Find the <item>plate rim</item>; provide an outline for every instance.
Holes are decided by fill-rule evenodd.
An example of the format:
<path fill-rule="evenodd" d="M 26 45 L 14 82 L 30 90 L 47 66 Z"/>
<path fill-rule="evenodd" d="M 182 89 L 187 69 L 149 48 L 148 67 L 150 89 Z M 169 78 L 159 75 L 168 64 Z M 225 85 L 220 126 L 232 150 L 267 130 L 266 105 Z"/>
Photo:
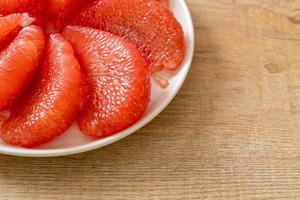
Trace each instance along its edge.
<path fill-rule="evenodd" d="M 87 144 L 81 145 L 75 147 L 71 147 L 60 149 L 26 149 L 14 147 L 10 147 L 0 146 L 0 154 L 25 157 L 55 157 L 64 156 L 82 153 L 90 151 L 107 146 L 108 145 L 118 141 L 132 134 L 146 125 L 156 117 L 171 103 L 178 93 L 186 79 L 189 72 L 192 64 L 195 46 L 195 37 L 193 21 L 188 6 L 184 0 L 180 0 L 183 6 L 182 8 L 187 18 L 187 24 L 186 26 L 189 30 L 190 41 L 189 42 L 189 48 L 185 50 L 190 54 L 185 58 L 187 59 L 186 63 L 184 67 L 186 68 L 182 75 L 180 82 L 175 89 L 167 101 L 160 105 L 158 109 L 157 109 L 143 120 L 123 131 L 112 136 L 91 142 Z"/>

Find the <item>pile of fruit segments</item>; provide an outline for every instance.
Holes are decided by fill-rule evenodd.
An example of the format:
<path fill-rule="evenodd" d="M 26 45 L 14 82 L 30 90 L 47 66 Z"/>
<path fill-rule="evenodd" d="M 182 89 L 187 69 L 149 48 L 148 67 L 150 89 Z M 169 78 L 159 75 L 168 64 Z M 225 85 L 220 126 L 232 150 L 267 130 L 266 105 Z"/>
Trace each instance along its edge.
<path fill-rule="evenodd" d="M 10 116 L 6 118 L 0 117 L 0 135 L 3 141 L 9 144 L 31 148 L 47 142 L 62 134 L 76 121 L 84 134 L 94 137 L 101 138 L 115 134 L 129 127 L 140 119 L 150 100 L 151 87 L 150 76 L 154 77 L 163 87 L 167 86 L 167 81 L 156 75 L 161 69 L 174 70 L 179 68 L 183 59 L 185 50 L 183 31 L 180 25 L 168 8 L 168 2 L 164 0 L 28 0 L 0 0 L 0 110 L 10 110 Z"/>

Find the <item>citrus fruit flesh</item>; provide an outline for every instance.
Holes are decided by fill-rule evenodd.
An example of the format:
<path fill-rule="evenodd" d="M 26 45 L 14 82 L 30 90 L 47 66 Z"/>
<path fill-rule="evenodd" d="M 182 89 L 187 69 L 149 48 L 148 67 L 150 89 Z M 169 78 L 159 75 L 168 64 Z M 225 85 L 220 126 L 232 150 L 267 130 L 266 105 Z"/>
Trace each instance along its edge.
<path fill-rule="evenodd" d="M 169 5 L 169 0 L 156 0 L 158 1 L 164 5 L 164 6 L 168 7 Z"/>
<path fill-rule="evenodd" d="M 79 8 L 90 2 L 92 0 L 47 0 L 48 4 L 47 9 L 47 19 L 51 21 L 53 28 L 53 30 L 58 31 L 65 25 L 72 15 L 73 14 L 77 12 Z"/>
<path fill-rule="evenodd" d="M 139 120 L 145 111 L 150 100 L 151 90 L 150 76 L 163 88 L 168 87 L 169 81 L 156 72 L 166 69 L 175 70 L 179 68 L 183 60 L 185 49 L 184 34 L 181 26 L 168 7 L 169 0 L 0 0 L 0 137 L 8 144 L 30 148 L 46 143 L 62 134 L 76 121 L 81 131 L 87 135 L 99 138 L 103 138 L 120 132 L 128 128 Z M 1 115 L 8 108 L 10 115 Z"/>
<path fill-rule="evenodd" d="M 179 23 L 169 9 L 164 6 L 158 1 L 150 0 L 96 0 L 79 11 L 77 15 L 74 18 L 72 23 L 76 25 L 88 26 L 109 32 L 122 37 L 126 39 L 136 46 L 146 59 L 153 73 L 162 69 L 177 69 L 182 62 L 184 55 L 185 48 L 183 31 Z"/>
<path fill-rule="evenodd" d="M 82 77 L 79 64 L 74 56 L 73 50 L 70 44 L 59 34 L 54 34 L 50 36 L 47 48 L 44 57 L 44 62 L 37 74 L 28 90 L 19 100 L 15 107 L 11 108 L 11 116 L 4 122 L 0 131 L 1 138 L 7 143 L 27 147 L 33 147 L 49 141 L 65 132 L 70 127 L 77 116 L 82 97 L 82 92 L 81 87 Z"/>
<path fill-rule="evenodd" d="M 22 29 L 12 43 L 4 50 L 0 54 L 0 110 L 4 109 L 12 103 L 26 88 L 30 82 L 32 77 L 38 66 L 38 63 L 42 53 L 44 46 L 44 35 L 42 31 L 39 27 L 35 26 L 27 26 Z"/>
<path fill-rule="evenodd" d="M 31 24 L 35 19 L 30 17 L 29 16 L 27 13 L 15 13 L 17 14 L 12 14 L 5 16 L 0 17 L 0 52 L 6 48 L 12 41 L 17 35 L 21 28 Z"/>
<path fill-rule="evenodd" d="M 34 18 L 28 17 L 30 16 L 26 13 L 15 13 L 17 14 L 12 14 L 5 16 L 0 17 L 0 39 L 4 38 L 6 36 L 11 32 L 18 28 L 19 27 L 24 27 L 30 24 L 34 21 Z"/>
<path fill-rule="evenodd" d="M 88 135 L 98 137 L 105 137 L 123 130 L 127 128 L 138 120 L 145 110 L 148 104 L 150 96 L 150 83 L 148 67 L 145 60 L 134 46 L 130 43 L 119 37 L 106 32 L 90 28 L 86 28 L 77 26 L 68 26 L 63 31 L 64 37 L 72 44 L 80 63 L 86 76 L 90 96 L 77 121 L 82 132 Z"/>
<path fill-rule="evenodd" d="M 28 12 L 30 15 L 31 16 L 36 18 L 37 20 L 35 22 L 40 25 L 42 24 L 44 20 L 43 13 L 45 5 L 45 0 L 0 0 L 0 14 L 2 15 L 6 15 L 15 13 L 19 13 Z"/>

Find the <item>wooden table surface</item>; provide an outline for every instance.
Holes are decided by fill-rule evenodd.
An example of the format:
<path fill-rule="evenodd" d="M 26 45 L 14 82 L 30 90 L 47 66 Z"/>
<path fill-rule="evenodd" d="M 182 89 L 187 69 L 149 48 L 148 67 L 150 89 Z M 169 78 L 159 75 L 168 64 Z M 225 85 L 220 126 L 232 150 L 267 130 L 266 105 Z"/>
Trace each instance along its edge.
<path fill-rule="evenodd" d="M 56 158 L 22 158 L 0 155 L 0 199 L 10 200 L 29 199 L 173 199 L 300 199 L 300 0 L 187 0 L 194 20 L 197 41 L 194 60 L 191 71 L 185 84 L 177 97 L 163 113 L 143 129 L 123 140 L 102 149 L 78 155 Z"/>

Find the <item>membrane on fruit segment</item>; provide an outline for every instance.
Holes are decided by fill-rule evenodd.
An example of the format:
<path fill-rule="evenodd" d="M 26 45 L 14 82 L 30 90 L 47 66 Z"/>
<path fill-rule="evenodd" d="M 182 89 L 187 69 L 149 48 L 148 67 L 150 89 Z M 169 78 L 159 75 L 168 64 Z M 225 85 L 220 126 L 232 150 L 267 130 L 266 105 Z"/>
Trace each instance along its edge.
<path fill-rule="evenodd" d="M 78 119 L 78 123 L 82 132 L 88 135 L 98 137 L 103 137 L 111 135 L 127 128 L 139 119 L 148 105 L 150 94 L 150 84 L 148 67 L 145 60 L 133 45 L 121 38 L 113 35 L 109 33 L 94 29 L 74 26 L 68 26 L 63 31 L 63 35 L 72 45 L 76 53 L 80 63 L 86 76 L 90 96 Z"/>
<path fill-rule="evenodd" d="M 27 92 L 20 98 L 15 107 L 12 108 L 11 115 L 8 120 L 4 122 L 0 131 L 1 136 L 4 141 L 10 144 L 19 145 L 26 147 L 32 147 L 49 141 L 66 131 L 71 126 L 77 115 L 82 98 L 82 90 L 81 88 L 82 76 L 80 72 L 80 68 L 71 46 L 62 36 L 58 34 L 50 35 L 49 42 L 45 56 L 44 63 L 38 72 L 32 84 Z"/>
<path fill-rule="evenodd" d="M 0 14 L 2 15 L 6 15 L 15 13 L 19 13 L 28 12 L 29 14 L 37 19 L 36 23 L 39 24 L 41 24 L 43 20 L 42 14 L 45 4 L 45 0 L 0 0 Z"/>
<path fill-rule="evenodd" d="M 26 26 L 30 24 L 34 21 L 34 18 L 28 17 L 30 16 L 26 13 L 19 13 L 15 14 L 11 14 L 6 16 L 1 16 L 0 19 L 0 52 L 8 46 L 17 35 L 21 28 Z"/>
<path fill-rule="evenodd" d="M 183 31 L 180 25 L 169 9 L 164 6 L 159 2 L 151 0 L 97 0 L 85 7 L 74 17 L 73 24 L 78 25 L 87 26 L 103 30 L 122 37 L 128 40 L 137 47 L 142 54 L 147 60 L 150 66 L 152 72 L 158 71 L 162 69 L 177 69 L 183 60 L 185 47 Z"/>
<path fill-rule="evenodd" d="M 1 16 L 0 19 L 0 39 L 4 38 L 6 36 L 11 32 L 15 30 L 16 28 L 20 27 L 24 27 L 30 24 L 34 21 L 34 18 L 28 17 L 30 16 L 26 13 L 18 13 L 16 14 L 12 14 L 5 16 Z"/>
<path fill-rule="evenodd" d="M 39 27 L 35 26 L 27 26 L 20 31 L 18 35 L 10 45 L 4 50 L 0 54 L 0 110 L 4 109 L 12 103 L 26 88 L 30 82 L 33 75 L 37 68 L 39 60 L 43 50 L 44 46 L 44 35 L 42 31 Z"/>

